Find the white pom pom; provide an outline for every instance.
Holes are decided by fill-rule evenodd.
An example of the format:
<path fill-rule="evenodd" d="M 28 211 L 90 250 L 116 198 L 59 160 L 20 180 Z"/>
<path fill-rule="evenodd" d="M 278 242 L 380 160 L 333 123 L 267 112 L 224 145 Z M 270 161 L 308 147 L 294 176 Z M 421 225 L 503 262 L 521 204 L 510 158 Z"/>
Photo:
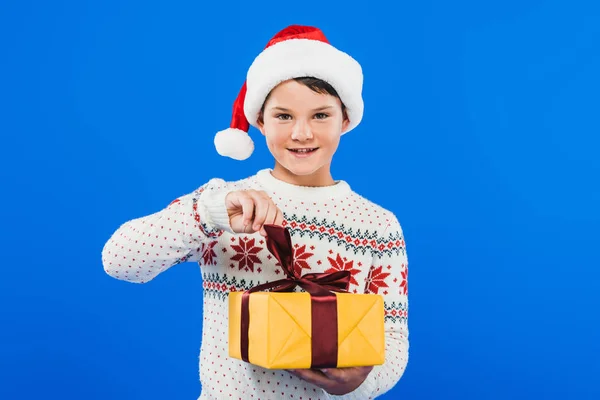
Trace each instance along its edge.
<path fill-rule="evenodd" d="M 215 136 L 214 141 L 217 152 L 221 155 L 238 160 L 244 160 L 250 157 L 254 150 L 254 144 L 248 133 L 236 128 L 229 128 L 218 132 Z"/>

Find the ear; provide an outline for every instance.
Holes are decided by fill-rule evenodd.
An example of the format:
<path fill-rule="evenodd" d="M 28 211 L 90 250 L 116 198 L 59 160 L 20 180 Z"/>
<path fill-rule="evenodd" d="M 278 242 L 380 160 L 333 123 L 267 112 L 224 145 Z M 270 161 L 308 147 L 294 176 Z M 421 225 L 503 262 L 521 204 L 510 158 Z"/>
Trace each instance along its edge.
<path fill-rule="evenodd" d="M 261 133 L 264 137 L 265 136 L 264 123 L 264 121 L 261 121 L 261 118 L 258 118 L 258 120 L 256 122 L 258 129 Z"/>
<path fill-rule="evenodd" d="M 350 122 L 348 118 L 347 117 L 343 120 L 342 127 L 342 133 L 346 132 L 350 124 Z"/>
<path fill-rule="evenodd" d="M 263 136 L 265 136 L 264 123 L 263 123 L 259 121 L 257 121 L 257 123 L 258 129 Z"/>

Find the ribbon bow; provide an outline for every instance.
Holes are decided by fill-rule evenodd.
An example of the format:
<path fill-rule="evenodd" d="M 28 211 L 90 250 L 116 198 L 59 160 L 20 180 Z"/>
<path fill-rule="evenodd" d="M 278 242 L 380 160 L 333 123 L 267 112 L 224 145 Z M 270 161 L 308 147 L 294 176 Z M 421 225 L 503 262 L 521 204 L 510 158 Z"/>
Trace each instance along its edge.
<path fill-rule="evenodd" d="M 325 273 L 310 273 L 300 276 L 294 271 L 293 252 L 290 234 L 286 228 L 275 225 L 263 225 L 266 232 L 267 248 L 280 263 L 287 277 L 283 279 L 259 285 L 245 291 L 242 297 L 241 328 L 241 354 L 244 361 L 248 362 L 248 336 L 250 320 L 249 309 L 250 294 L 254 292 L 270 290 L 274 292 L 291 292 L 296 286 L 300 286 L 311 295 L 312 337 L 312 363 L 311 368 L 326 368 L 337 367 L 337 298 L 333 292 L 348 292 L 351 275 L 349 271 L 340 271 Z"/>

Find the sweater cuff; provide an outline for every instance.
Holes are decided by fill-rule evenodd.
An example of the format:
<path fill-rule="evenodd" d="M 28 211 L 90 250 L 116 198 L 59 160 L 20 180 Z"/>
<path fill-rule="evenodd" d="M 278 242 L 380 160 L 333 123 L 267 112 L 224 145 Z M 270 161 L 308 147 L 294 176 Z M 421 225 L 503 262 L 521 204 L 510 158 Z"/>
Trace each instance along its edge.
<path fill-rule="evenodd" d="M 228 193 L 228 190 L 219 190 L 215 191 L 211 191 L 205 192 L 205 197 L 203 198 L 203 202 L 207 215 L 207 223 L 216 229 L 226 231 L 230 233 L 234 233 L 231 227 L 229 217 L 225 203 L 225 198 Z"/>

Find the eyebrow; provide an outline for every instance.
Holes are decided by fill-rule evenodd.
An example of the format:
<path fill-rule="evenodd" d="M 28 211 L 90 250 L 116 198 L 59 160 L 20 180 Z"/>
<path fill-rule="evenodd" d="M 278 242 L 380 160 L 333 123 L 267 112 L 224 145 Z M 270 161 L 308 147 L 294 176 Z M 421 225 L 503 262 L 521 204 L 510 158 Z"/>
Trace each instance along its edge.
<path fill-rule="evenodd" d="M 316 112 L 318 111 L 321 111 L 333 108 L 333 106 L 329 105 L 328 106 L 324 106 L 311 110 Z M 273 110 L 277 110 L 285 112 L 289 112 L 292 111 L 288 109 L 283 107 L 275 106 L 277 107 L 273 107 Z"/>

